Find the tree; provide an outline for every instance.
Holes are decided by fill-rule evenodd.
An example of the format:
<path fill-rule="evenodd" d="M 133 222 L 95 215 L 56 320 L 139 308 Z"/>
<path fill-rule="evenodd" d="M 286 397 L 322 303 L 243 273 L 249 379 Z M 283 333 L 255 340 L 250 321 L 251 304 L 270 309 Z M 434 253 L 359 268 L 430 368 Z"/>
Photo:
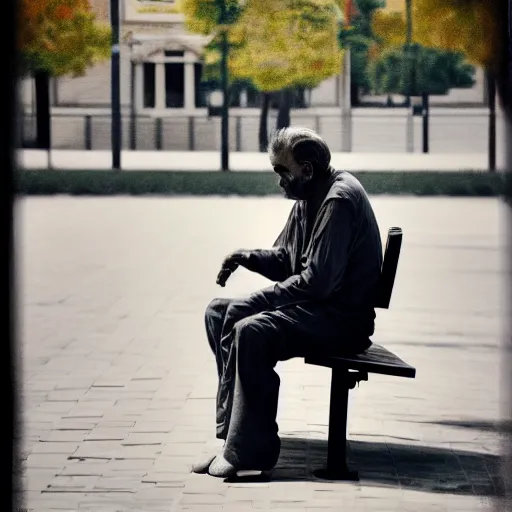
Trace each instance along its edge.
<path fill-rule="evenodd" d="M 88 0 L 22 0 L 19 21 L 18 41 L 21 55 L 22 74 L 43 72 L 53 76 L 59 76 L 69 74 L 76 76 L 83 74 L 87 68 L 97 62 L 108 58 L 110 54 L 111 36 L 109 26 L 96 21 Z"/>
<path fill-rule="evenodd" d="M 232 25 L 239 17 L 243 10 L 243 0 L 181 0 L 180 4 L 180 11 L 184 14 L 186 27 L 191 32 L 207 36 L 213 36 L 221 30 L 229 30 Z M 225 19 L 221 20 L 222 11 L 220 2 L 224 2 L 225 8 Z M 225 25 L 221 25 L 221 21 L 224 21 Z"/>
<path fill-rule="evenodd" d="M 494 94 L 497 85 L 502 104 L 505 109 L 511 109 L 510 95 L 508 89 L 508 79 L 507 44 L 509 33 L 508 20 L 510 15 L 507 2 L 500 0 L 414 0 L 412 12 L 413 40 L 421 45 L 464 55 L 468 62 L 478 65 L 486 70 L 489 95 L 490 116 L 489 129 L 489 166 L 492 171 L 494 164 L 493 147 L 495 147 L 495 127 Z M 373 29 L 383 42 L 382 47 L 404 44 L 405 40 L 405 22 L 403 13 L 395 13 L 391 15 L 381 12 L 376 12 L 373 21 Z"/>
<path fill-rule="evenodd" d="M 368 67 L 370 55 L 377 42 L 375 35 L 373 31 L 372 22 L 374 12 L 383 7 L 386 2 L 383 0 L 356 0 L 356 9 L 350 27 L 344 27 L 340 32 L 339 40 L 342 48 L 350 44 L 351 70 L 351 103 L 356 106 L 360 101 L 360 92 L 368 92 L 370 85 L 368 74 Z"/>
<path fill-rule="evenodd" d="M 463 54 L 470 63 L 486 67 L 493 66 L 497 60 L 501 47 L 500 38 L 491 36 L 500 32 L 498 6 L 499 2 L 495 1 L 467 0 L 414 0 L 412 5 L 413 31 L 413 40 L 424 46 Z M 374 13 L 372 23 L 373 31 L 381 41 L 381 47 L 397 46 L 405 44 L 406 31 L 405 26 L 405 13 L 387 13 L 380 10 Z"/>
<path fill-rule="evenodd" d="M 182 11 L 185 15 L 187 28 L 191 31 L 216 38 L 221 49 L 220 54 L 220 78 L 223 101 L 221 112 L 221 167 L 223 171 L 229 171 L 229 73 L 228 68 L 229 46 L 229 35 L 231 27 L 241 12 L 243 0 L 183 0 Z"/>
<path fill-rule="evenodd" d="M 248 0 L 235 23 L 229 29 L 230 52 L 229 63 L 230 74 L 234 79 L 248 81 L 262 93 L 262 101 L 259 136 L 260 148 L 264 152 L 268 143 L 267 120 L 271 93 L 280 93 L 280 106 L 277 127 L 289 126 L 290 120 L 291 93 L 295 87 L 315 87 L 324 80 L 338 73 L 341 67 L 342 52 L 337 41 L 342 16 L 338 4 L 333 0 Z M 205 61 L 209 66 L 214 66 L 220 61 L 220 54 L 213 44 L 206 50 Z"/>
<path fill-rule="evenodd" d="M 370 77 L 374 91 L 378 93 L 399 94 L 406 96 L 423 96 L 423 144 L 424 152 L 428 152 L 428 110 L 429 96 L 447 94 L 451 88 L 468 88 L 474 85 L 475 68 L 466 62 L 461 54 L 439 50 L 434 48 L 428 48 L 415 44 L 410 47 L 395 47 L 384 50 L 372 63 L 370 67 Z"/>
<path fill-rule="evenodd" d="M 373 90 L 378 93 L 418 96 L 423 94 L 434 95 L 442 95 L 447 94 L 451 88 L 465 88 L 472 87 L 475 82 L 474 78 L 475 68 L 464 60 L 463 55 L 425 47 L 417 44 L 412 46 L 410 53 L 403 47 L 397 47 L 384 50 L 378 58 L 371 63 L 369 72 Z M 412 62 L 408 61 L 412 56 L 414 68 L 412 75 L 408 71 Z"/>
<path fill-rule="evenodd" d="M 109 57 L 111 44 L 111 32 L 108 26 L 96 22 L 88 0 L 21 0 L 18 33 L 18 43 L 21 59 L 21 74 L 34 76 L 36 92 L 37 141 L 38 147 L 50 149 L 50 134 L 49 77 L 70 74 L 74 76 L 82 75 L 88 67 Z"/>

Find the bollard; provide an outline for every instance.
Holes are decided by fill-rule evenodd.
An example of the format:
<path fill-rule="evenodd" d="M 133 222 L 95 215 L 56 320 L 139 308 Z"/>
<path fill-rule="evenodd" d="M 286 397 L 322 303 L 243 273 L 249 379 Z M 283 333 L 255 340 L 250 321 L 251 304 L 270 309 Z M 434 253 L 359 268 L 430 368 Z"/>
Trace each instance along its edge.
<path fill-rule="evenodd" d="M 155 142 L 156 150 L 162 150 L 163 144 L 163 132 L 162 119 L 160 118 L 156 118 L 155 121 Z"/>
<path fill-rule="evenodd" d="M 84 129 L 85 137 L 85 149 L 88 150 L 92 150 L 92 116 L 88 115 L 86 116 L 85 117 L 85 125 Z"/>
<path fill-rule="evenodd" d="M 241 117 L 237 115 L 236 120 L 235 132 L 236 134 L 236 149 L 234 149 L 238 152 L 242 151 L 241 146 L 242 146 L 241 127 Z"/>
<path fill-rule="evenodd" d="M 188 128 L 189 146 L 189 150 L 194 152 L 195 148 L 195 119 L 193 116 L 189 116 L 191 117 L 188 117 Z"/>

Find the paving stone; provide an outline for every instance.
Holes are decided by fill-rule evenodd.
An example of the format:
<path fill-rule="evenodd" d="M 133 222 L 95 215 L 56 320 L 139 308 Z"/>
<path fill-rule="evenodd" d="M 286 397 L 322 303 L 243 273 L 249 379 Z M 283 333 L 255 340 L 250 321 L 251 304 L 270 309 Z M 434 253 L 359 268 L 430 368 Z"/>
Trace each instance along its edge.
<path fill-rule="evenodd" d="M 125 446 L 147 446 L 154 445 L 158 446 L 164 444 L 167 437 L 165 433 L 131 433 L 123 440 L 122 445 Z"/>
<path fill-rule="evenodd" d="M 22 489 L 29 491 L 41 491 L 47 488 L 51 481 L 55 479 L 56 475 L 56 469 L 32 469 L 23 476 L 21 478 Z"/>
<path fill-rule="evenodd" d="M 56 469 L 60 468 L 64 466 L 68 459 L 68 455 L 64 454 L 30 454 L 26 460 L 26 468 Z"/>
<path fill-rule="evenodd" d="M 74 442 L 79 443 L 83 441 L 89 433 L 91 431 L 85 430 L 52 430 L 42 433 L 39 437 L 38 435 L 38 440 L 42 442 L 55 443 L 70 443 Z"/>
<path fill-rule="evenodd" d="M 89 461 L 91 460 L 85 460 L 75 459 L 67 461 L 67 462 L 64 468 L 60 471 L 60 475 L 65 476 L 102 476 L 108 469 L 108 463 L 111 462 L 107 459 Z"/>
<path fill-rule="evenodd" d="M 75 453 L 80 444 L 76 442 L 44 442 L 40 441 L 34 445 L 32 449 L 32 453 L 37 454 L 66 454 L 71 455 Z"/>

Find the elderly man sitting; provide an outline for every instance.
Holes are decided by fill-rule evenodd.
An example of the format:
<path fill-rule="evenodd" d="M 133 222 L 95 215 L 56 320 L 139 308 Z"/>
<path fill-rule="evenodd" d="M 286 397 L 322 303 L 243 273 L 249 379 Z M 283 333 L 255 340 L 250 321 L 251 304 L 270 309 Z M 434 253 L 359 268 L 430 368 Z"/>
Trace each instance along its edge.
<path fill-rule="evenodd" d="M 206 310 L 206 328 L 209 344 L 216 358 L 219 381 L 216 406 L 217 429 L 216 436 L 223 444 L 219 451 L 193 467 L 193 471 L 227 479 L 245 470 L 270 471 L 279 459 L 280 442 L 276 420 L 280 379 L 274 369 L 278 361 L 320 353 L 332 355 L 364 352 L 371 344 L 369 338 L 374 332 L 375 311 L 374 306 L 382 262 L 382 247 L 378 225 L 367 195 L 359 181 L 348 172 L 335 170 L 330 166 L 331 154 L 324 140 L 311 130 L 303 128 L 288 128 L 277 131 L 269 145 L 269 157 L 287 197 L 295 201 L 287 222 L 272 249 L 238 250 L 224 260 L 217 282 L 222 286 L 233 271 L 240 265 L 276 283 L 241 300 L 215 299 Z"/>

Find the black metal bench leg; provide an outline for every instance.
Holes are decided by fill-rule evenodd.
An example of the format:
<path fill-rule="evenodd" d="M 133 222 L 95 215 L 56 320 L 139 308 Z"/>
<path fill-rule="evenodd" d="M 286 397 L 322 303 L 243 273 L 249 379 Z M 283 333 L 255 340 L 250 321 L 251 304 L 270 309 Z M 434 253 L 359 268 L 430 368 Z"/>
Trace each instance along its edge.
<path fill-rule="evenodd" d="M 315 471 L 315 476 L 322 479 L 358 481 L 358 472 L 349 470 L 347 463 L 347 424 L 348 402 L 349 390 L 351 387 L 348 370 L 332 368 L 330 402 L 328 444 L 327 468 Z"/>

